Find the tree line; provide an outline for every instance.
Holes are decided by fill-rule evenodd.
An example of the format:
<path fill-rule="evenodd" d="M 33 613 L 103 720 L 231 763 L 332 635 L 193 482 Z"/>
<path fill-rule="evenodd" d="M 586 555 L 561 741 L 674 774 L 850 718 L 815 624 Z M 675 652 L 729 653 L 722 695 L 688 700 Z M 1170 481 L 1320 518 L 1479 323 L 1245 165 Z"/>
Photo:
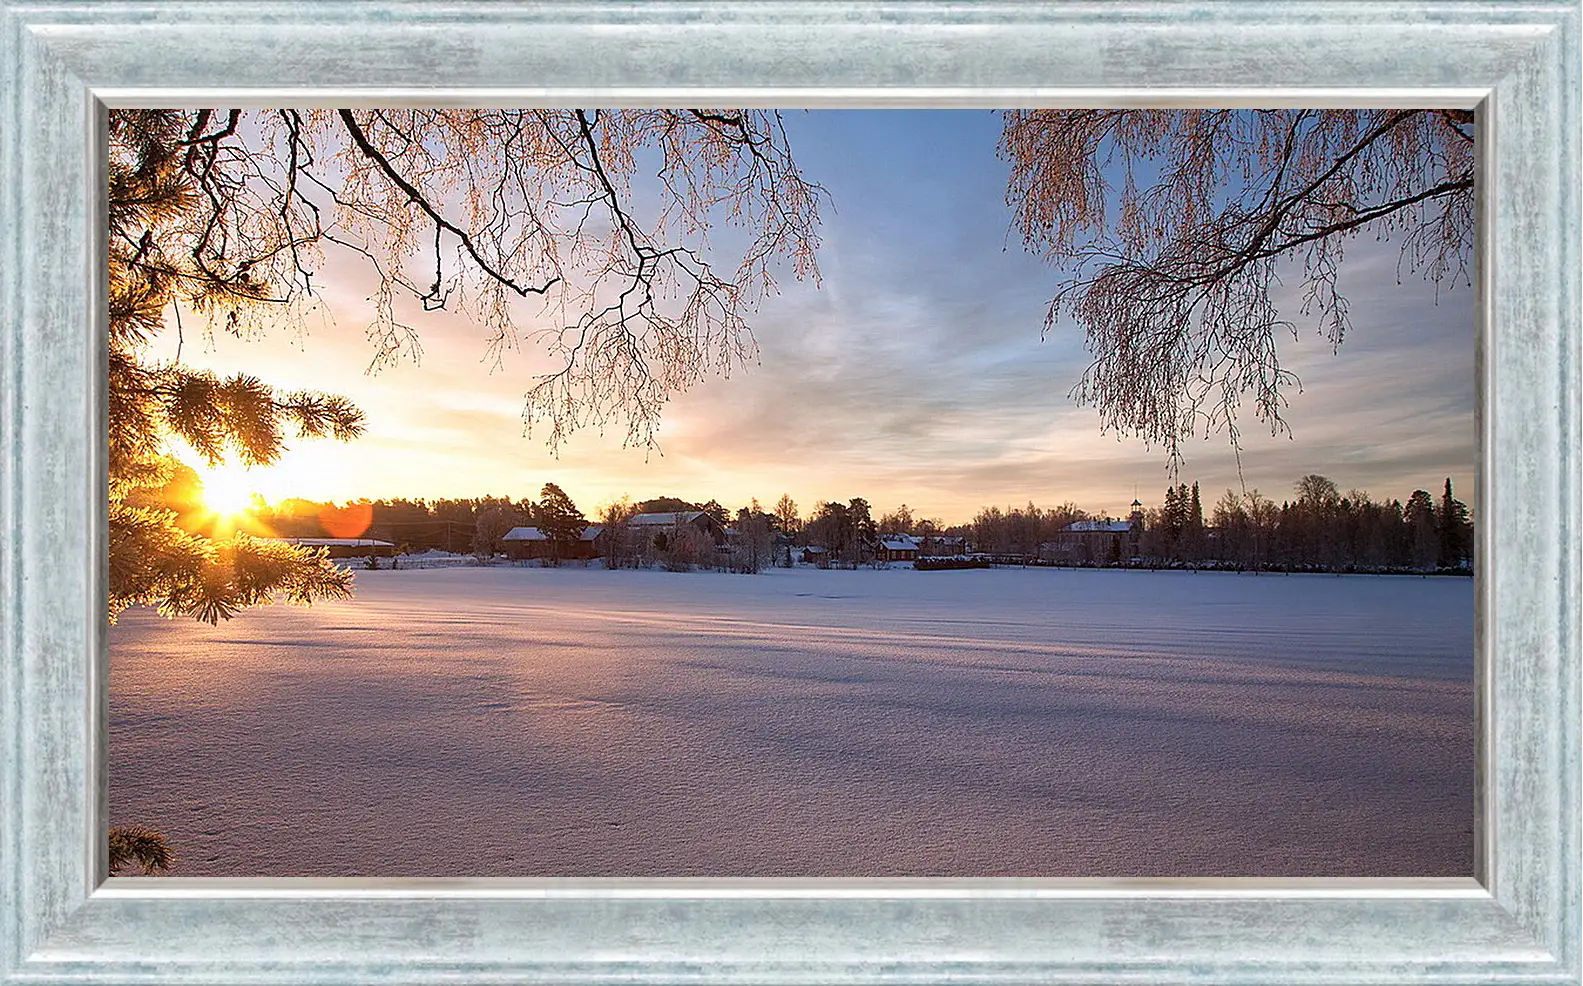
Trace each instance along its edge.
<path fill-rule="evenodd" d="M 1254 490 L 1240 496 L 1227 490 L 1209 515 L 1213 538 L 1205 537 L 1199 513 L 1181 508 L 1161 510 L 1160 537 L 1152 546 L 1160 556 L 1187 563 L 1208 560 L 1250 569 L 1275 568 L 1291 570 L 1356 571 L 1416 571 L 1472 569 L 1475 547 L 1472 511 L 1454 495 L 1452 480 L 1446 478 L 1439 498 L 1420 488 L 1405 500 L 1375 500 L 1365 491 L 1342 492 L 1324 476 L 1310 475 L 1297 482 L 1295 499 L 1276 504 Z"/>
<path fill-rule="evenodd" d="M 701 503 L 665 496 L 635 502 L 626 497 L 600 507 L 591 520 L 556 483 L 545 483 L 537 499 L 490 496 L 459 498 L 361 498 L 340 503 L 292 497 L 275 504 L 259 503 L 244 517 L 224 520 L 247 534 L 280 538 L 366 538 L 387 541 L 403 554 L 433 550 L 489 558 L 505 549 L 505 536 L 516 527 L 536 527 L 548 537 L 551 562 L 570 556 L 570 548 L 594 522 L 610 533 L 600 541 L 600 553 L 610 568 L 657 564 L 673 568 L 718 567 L 755 572 L 773 561 L 774 534 L 799 528 L 796 504 L 784 495 L 775 514 L 763 511 L 756 500 L 732 513 L 715 498 Z M 702 544 L 695 535 L 679 530 L 659 530 L 641 544 L 628 529 L 630 519 L 640 513 L 697 513 L 707 514 L 720 528 L 734 530 L 733 546 L 745 549 L 718 558 L 714 541 Z M 166 488 L 164 503 L 180 513 L 183 525 L 203 534 L 220 521 L 202 508 L 201 484 L 194 470 L 183 467 L 180 479 Z"/>
<path fill-rule="evenodd" d="M 536 527 L 557 543 L 577 541 L 590 522 L 574 502 L 556 483 L 545 483 L 537 499 L 488 496 L 457 498 L 402 498 L 358 499 L 340 503 L 291 497 L 274 504 L 258 504 L 238 523 L 250 533 L 281 538 L 367 538 L 391 542 L 400 553 L 418 553 L 431 550 L 487 557 L 501 550 L 504 536 L 517 527 Z"/>
<path fill-rule="evenodd" d="M 1366 491 L 1351 490 L 1343 494 L 1331 479 L 1312 473 L 1296 482 L 1293 497 L 1278 503 L 1255 489 L 1240 493 L 1228 489 L 1207 511 L 1197 482 L 1167 487 L 1160 507 L 1145 508 L 1129 518 L 1128 541 L 1116 540 L 1116 550 L 1091 560 L 1096 564 L 1234 568 L 1248 570 L 1391 572 L 1472 569 L 1475 541 L 1471 510 L 1456 497 L 1448 477 L 1439 496 L 1417 489 L 1405 500 L 1377 500 Z M 1068 536 L 1072 522 L 1099 519 L 1071 503 L 1043 509 L 1030 502 L 1026 507 L 984 507 L 969 525 L 974 551 L 1001 557 L 1047 560 L 1046 546 Z"/>
<path fill-rule="evenodd" d="M 503 537 L 515 526 L 536 526 L 548 536 L 554 549 L 577 541 L 592 522 L 607 529 L 599 551 L 609 567 L 719 568 L 750 573 L 791 558 L 783 549 L 793 545 L 818 549 L 824 563 L 850 567 L 872 560 L 877 540 L 891 534 L 912 534 L 930 554 L 932 540 L 991 556 L 1029 561 L 1048 560 L 1047 547 L 1067 535 L 1075 522 L 1107 519 L 1069 501 L 1056 506 L 984 506 L 967 523 L 952 525 L 918 514 L 906 504 L 879 513 L 866 498 L 818 500 L 806 519 L 788 494 L 766 511 L 757 499 L 733 511 L 714 499 L 698 502 L 665 495 L 637 502 L 625 497 L 599 508 L 591 520 L 556 483 L 545 483 L 537 499 L 508 497 L 359 499 L 342 504 L 299 499 L 259 505 L 240 524 L 246 532 L 281 537 L 367 537 L 388 541 L 403 553 L 437 550 L 488 557 L 504 549 Z M 1124 519 L 1136 526 L 1126 550 L 1091 559 L 1098 564 L 1231 567 L 1245 570 L 1410 571 L 1470 569 L 1474 552 L 1473 517 L 1447 478 L 1438 497 L 1420 488 L 1404 500 L 1378 500 L 1365 490 L 1342 491 L 1329 478 L 1311 473 L 1294 484 L 1294 496 L 1278 503 L 1255 489 L 1240 493 L 1227 489 L 1212 506 L 1206 506 L 1197 482 L 1166 487 L 1161 504 Z M 678 528 L 637 538 L 628 523 L 637 513 L 702 513 L 733 534 L 725 552 Z M 202 526 L 201 497 L 189 469 L 185 478 L 170 485 L 167 503 Z M 349 515 L 356 529 L 340 526 Z"/>

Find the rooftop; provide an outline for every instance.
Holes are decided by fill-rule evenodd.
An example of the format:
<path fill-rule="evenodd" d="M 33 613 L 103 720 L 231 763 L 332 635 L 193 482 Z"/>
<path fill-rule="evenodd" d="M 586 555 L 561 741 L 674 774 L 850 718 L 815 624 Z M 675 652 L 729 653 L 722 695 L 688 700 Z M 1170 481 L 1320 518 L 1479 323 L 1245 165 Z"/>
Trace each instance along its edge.
<path fill-rule="evenodd" d="M 639 513 L 628 519 L 627 524 L 634 526 L 657 526 L 691 522 L 698 517 L 704 515 L 702 511 L 683 511 L 677 512 Z"/>
<path fill-rule="evenodd" d="M 1069 524 L 1066 528 L 1067 532 L 1084 533 L 1107 532 L 1118 533 L 1125 533 L 1131 529 L 1130 521 L 1114 520 L 1081 520 Z"/>
<path fill-rule="evenodd" d="M 536 527 L 514 527 L 501 540 L 508 541 L 543 541 L 551 539 L 547 534 Z M 597 538 L 603 527 L 602 525 L 588 525 L 580 535 L 579 540 L 586 541 L 591 541 Z"/>

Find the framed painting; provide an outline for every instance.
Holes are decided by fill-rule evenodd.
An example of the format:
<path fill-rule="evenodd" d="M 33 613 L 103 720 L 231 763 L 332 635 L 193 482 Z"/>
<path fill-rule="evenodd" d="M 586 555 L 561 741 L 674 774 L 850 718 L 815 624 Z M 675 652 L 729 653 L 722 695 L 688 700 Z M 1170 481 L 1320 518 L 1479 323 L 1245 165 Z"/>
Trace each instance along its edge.
<path fill-rule="evenodd" d="M 1583 890 L 1580 890 L 1579 13 L 1576 4 L 5 4 L 3 973 L 7 982 L 1577 982 Z M 604 119 L 579 107 L 661 109 L 617 118 L 627 134 L 697 126 L 705 141 L 740 135 L 764 169 L 790 263 L 807 254 L 812 238 L 798 224 L 801 171 L 778 167 L 788 128 L 771 114 L 716 117 L 691 105 L 812 109 L 788 127 L 834 170 L 865 139 L 938 150 L 966 132 L 967 110 L 1017 109 L 1006 116 L 1001 146 L 1015 169 L 1026 132 L 1063 108 L 1326 109 L 1346 114 L 1415 106 L 1464 139 L 1476 183 L 1461 188 L 1478 240 L 1463 308 L 1477 348 L 1463 405 L 1477 453 L 1459 487 L 1473 488 L 1477 525 L 1445 523 L 1414 541 L 1413 512 L 1446 518 L 1460 507 L 1447 480 L 1443 500 L 1395 506 L 1401 544 L 1288 544 L 1284 569 L 1478 572 L 1410 632 L 1373 646 L 1412 652 L 1414 636 L 1467 625 L 1474 640 L 1471 689 L 1441 689 L 1440 671 L 1425 671 L 1424 704 L 1403 708 L 1430 740 L 1404 747 L 1381 794 L 1328 789 L 1344 810 L 1292 818 L 1283 841 L 1311 848 L 1312 866 L 1156 863 L 1144 847 L 1172 822 L 1109 849 L 1108 863 L 1040 866 L 1041 841 L 961 851 L 994 811 L 1011 832 L 1038 831 L 1037 809 L 1003 800 L 975 814 L 973 779 L 934 774 L 905 790 L 940 829 L 898 855 L 893 831 L 848 815 L 833 827 L 841 837 L 737 866 L 748 842 L 800 837 L 779 816 L 707 847 L 684 816 L 656 819 L 644 776 L 664 765 L 636 758 L 628 779 L 597 798 L 569 783 L 547 810 L 574 817 L 594 834 L 555 859 L 471 871 L 453 855 L 411 866 L 422 842 L 402 842 L 379 868 L 317 845 L 319 865 L 271 866 L 288 842 L 258 831 L 227 845 L 182 828 L 216 863 L 170 876 L 111 878 L 117 783 L 113 677 L 133 665 L 160 687 L 138 620 L 106 626 L 106 604 L 152 603 L 209 622 L 229 614 L 234 597 L 126 588 L 125 273 L 151 255 L 128 239 L 127 252 L 104 243 L 128 205 L 127 130 L 163 125 L 132 110 L 302 107 L 270 125 L 289 149 L 306 148 L 314 118 L 342 127 L 387 177 L 402 174 L 400 108 L 535 106 L 545 133 L 587 140 L 583 172 L 606 181 L 623 153 L 710 207 L 737 206 L 728 184 L 702 190 L 596 129 Z M 833 577 L 871 587 L 910 579 L 891 603 L 913 624 L 984 573 L 954 570 L 1016 562 L 992 593 L 1011 611 L 1057 574 L 1040 568 L 1275 567 L 1270 543 L 1231 544 L 1240 502 L 1228 493 L 1225 520 L 1204 521 L 1197 487 L 1172 486 L 1160 510 L 1136 497 L 1091 511 L 1035 512 L 1034 534 L 1007 532 L 1029 518 L 984 512 L 971 525 L 825 502 L 800 530 L 795 506 L 724 514 L 706 496 L 610 504 L 590 526 L 555 483 L 533 503 L 474 503 L 464 541 L 432 504 L 314 502 L 311 520 L 272 513 L 260 565 L 318 557 L 304 595 L 336 595 L 350 556 L 410 570 L 369 580 L 388 613 L 408 612 L 412 585 L 446 585 L 458 619 L 485 619 L 491 584 L 458 581 L 444 566 L 499 556 L 514 591 L 534 591 L 565 621 L 582 604 L 599 625 L 575 625 L 612 653 L 643 639 L 679 657 L 651 665 L 672 686 L 707 663 L 627 604 L 607 609 L 575 563 L 649 568 L 644 585 L 664 611 L 687 606 L 688 583 L 660 568 L 792 572 L 729 583 L 742 598 L 776 584 L 782 596 L 820 596 Z M 1376 868 L 1347 862 L 1354 816 L 1416 772 L 1427 788 L 1466 767 L 1457 756 L 1437 759 L 1445 711 L 1470 695 L 1476 722 L 1452 739 L 1473 746 L 1473 778 L 1443 811 L 1472 814 L 1465 832 L 1382 811 L 1373 831 L 1399 854 Z M 1151 663 L 1144 672 L 1226 713 L 1241 689 L 1271 716 L 1332 684 L 1309 666 L 1289 695 L 1248 684 L 1247 667 L 1217 666 L 1222 683 Z M 782 761 L 753 761 L 763 775 L 700 785 L 721 796 L 747 787 L 766 811 L 796 819 L 846 775 L 810 774 L 801 787 L 772 788 Z M 516 254 L 502 241 L 481 248 L 432 197 L 435 241 L 447 231 L 498 283 L 531 295 L 501 264 Z M 694 833 L 695 866 L 649 853 L 626 866 L 617 830 Z M 860 221 L 906 164 L 906 151 L 845 172 Z M 352 411 L 306 391 L 281 403 L 308 431 L 356 432 Z M 803 677 L 787 672 L 772 687 L 827 717 L 831 689 L 850 684 L 827 665 Z M 1085 729 L 1159 728 L 1170 703 L 1127 685 L 1130 716 L 1085 720 Z M 433 284 L 402 274 L 416 302 L 446 301 L 446 256 L 399 232 L 395 242 L 432 268 Z M 183 115 L 185 146 L 220 153 L 238 125 L 211 114 Z M 832 654 L 887 629 L 868 617 L 811 635 L 803 651 Z M 919 666 L 899 683 L 864 679 L 873 691 L 1001 686 Z M 534 716 L 562 718 L 607 699 L 541 681 Z M 358 767 L 384 787 L 400 785 L 400 728 Z M 535 213 L 613 205 L 637 169 L 584 198 L 538 202 Z M 1291 746 L 1313 751 L 1314 770 L 1355 749 L 1310 729 Z M 859 369 L 853 413 L 875 415 L 874 395 L 900 404 L 914 389 L 866 385 Z M 303 708 L 323 699 L 316 732 L 333 731 L 340 708 L 323 680 L 298 695 Z M 1076 576 L 1060 583 L 1100 623 L 1117 618 L 1107 592 L 1088 598 Z M 1161 602 L 1182 574 L 1115 573 Z M 896 717 L 862 721 L 912 744 L 946 718 L 920 719 L 911 734 Z M 316 211 L 291 186 L 277 203 L 288 233 Z M 1366 501 L 1304 476 L 1297 503 Z M 687 611 L 684 635 L 764 599 Z M 974 409 L 965 377 L 919 376 L 970 395 L 945 407 L 960 428 Z M 234 743 L 238 735 L 183 718 L 189 746 Z M 929 637 L 942 647 L 996 648 L 1017 664 L 1016 641 Z M 1029 716 L 1084 712 L 1090 695 L 1043 706 L 1019 691 Z M 557 408 L 577 407 L 575 392 L 550 392 L 537 421 L 556 432 Z M 811 385 L 795 381 L 773 392 L 776 416 L 787 417 Z M 205 508 L 222 514 L 228 477 L 204 471 Z M 917 225 L 890 231 L 918 248 L 952 248 Z M 980 762 L 1008 734 L 958 735 Z M 400 319 L 376 317 L 372 338 L 400 348 Z M 226 797 L 224 775 L 194 786 L 194 804 Z M 211 294 L 220 289 L 210 252 L 191 249 Z M 764 691 L 743 690 L 737 702 L 785 716 Z M 200 633 L 177 648 L 191 661 L 218 644 Z M 1389 736 L 1392 723 L 1361 717 L 1344 730 Z M 405 204 L 426 200 L 424 179 L 399 180 Z M 739 651 L 777 645 L 732 625 Z M 638 252 L 641 272 L 680 252 Z M 248 291 L 247 269 L 226 273 L 228 290 Z M 177 382 L 233 386 L 200 370 Z M 278 178 L 313 174 L 306 154 Z M 1039 243 L 1056 254 L 1070 241 L 1057 231 Z M 1041 763 L 1023 763 L 1021 781 L 1036 786 Z M 502 631 L 500 646 L 527 646 L 519 631 Z M 1386 680 L 1349 668 L 1357 688 Z M 724 281 L 703 306 L 744 287 Z M 1134 426 L 1159 442 L 1182 434 Z M 772 658 L 806 669 L 806 653 Z"/>

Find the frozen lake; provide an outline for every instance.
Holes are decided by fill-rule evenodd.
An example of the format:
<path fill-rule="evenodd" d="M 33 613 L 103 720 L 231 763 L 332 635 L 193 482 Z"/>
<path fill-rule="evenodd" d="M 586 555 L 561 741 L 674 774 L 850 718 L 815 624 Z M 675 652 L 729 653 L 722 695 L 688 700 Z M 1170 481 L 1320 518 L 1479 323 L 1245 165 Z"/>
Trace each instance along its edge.
<path fill-rule="evenodd" d="M 957 572 L 772 570 L 758 576 L 589 569 L 466 568 L 360 573 L 352 602 L 255 610 L 216 628 L 131 610 L 111 632 L 109 779 L 111 824 L 143 824 L 165 831 L 180 855 L 176 875 L 643 875 L 886 876 L 1470 875 L 1473 867 L 1473 580 L 1001 569 Z"/>

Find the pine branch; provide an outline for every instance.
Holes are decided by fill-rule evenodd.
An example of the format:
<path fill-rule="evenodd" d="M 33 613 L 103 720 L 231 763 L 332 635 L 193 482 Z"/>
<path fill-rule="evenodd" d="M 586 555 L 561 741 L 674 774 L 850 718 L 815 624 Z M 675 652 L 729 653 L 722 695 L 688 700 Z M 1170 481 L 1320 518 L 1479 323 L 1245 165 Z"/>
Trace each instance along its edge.
<path fill-rule="evenodd" d="M 162 834 L 141 826 L 111 827 L 108 836 L 108 859 L 110 875 L 118 875 L 122 869 L 135 866 L 145 875 L 169 872 L 174 865 L 176 858 L 175 853 Z"/>

